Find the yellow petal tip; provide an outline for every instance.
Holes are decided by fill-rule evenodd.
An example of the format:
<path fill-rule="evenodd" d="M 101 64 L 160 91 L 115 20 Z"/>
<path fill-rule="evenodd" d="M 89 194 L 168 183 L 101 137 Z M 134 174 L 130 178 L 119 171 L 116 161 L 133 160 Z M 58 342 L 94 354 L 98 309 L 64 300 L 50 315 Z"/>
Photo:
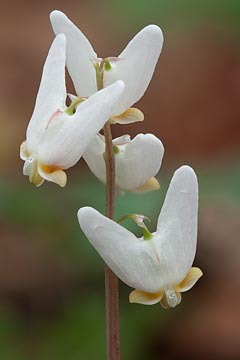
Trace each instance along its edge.
<path fill-rule="evenodd" d="M 150 293 L 138 290 L 134 290 L 130 293 L 129 298 L 129 302 L 132 303 L 136 303 L 146 305 L 152 305 L 158 303 L 162 299 L 163 295 L 163 293 L 162 292 L 154 293 Z"/>
<path fill-rule="evenodd" d="M 26 140 L 22 142 L 20 146 L 20 158 L 25 161 L 29 156 L 29 152 L 28 152 Z"/>
<path fill-rule="evenodd" d="M 110 123 L 113 124 L 117 124 L 115 123 L 122 124 L 128 124 L 137 122 L 145 120 L 144 119 L 144 115 L 142 111 L 136 108 L 130 108 L 120 115 L 114 116 L 110 119 Z"/>
<path fill-rule="evenodd" d="M 155 177 L 151 177 L 153 178 L 148 179 L 144 184 L 137 188 L 133 190 L 133 192 L 140 193 L 154 191 L 160 189 L 160 185 L 158 181 Z"/>
<path fill-rule="evenodd" d="M 67 177 L 66 173 L 62 170 L 57 170 L 56 172 L 52 173 L 52 178 L 55 183 L 62 187 L 65 187 L 67 182 Z"/>
<path fill-rule="evenodd" d="M 197 267 L 192 267 L 183 280 L 177 287 L 177 288 L 180 292 L 184 292 L 190 290 L 195 284 L 203 275 L 203 273 L 201 269 Z"/>
<path fill-rule="evenodd" d="M 51 165 L 45 165 L 41 164 L 40 166 L 39 164 L 39 172 L 44 179 L 48 181 L 53 182 L 57 184 L 62 187 L 66 187 L 65 186 L 67 182 L 67 176 L 65 172 L 65 171 L 56 168 L 55 166 Z"/>

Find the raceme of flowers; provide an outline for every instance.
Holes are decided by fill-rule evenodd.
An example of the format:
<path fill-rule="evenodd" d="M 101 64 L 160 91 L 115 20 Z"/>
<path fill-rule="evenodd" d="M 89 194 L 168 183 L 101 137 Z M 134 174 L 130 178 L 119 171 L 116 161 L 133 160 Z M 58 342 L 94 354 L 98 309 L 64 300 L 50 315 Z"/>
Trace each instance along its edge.
<path fill-rule="evenodd" d="M 155 25 L 146 26 L 133 38 L 119 56 L 98 57 L 89 41 L 79 29 L 61 11 L 53 11 L 50 16 L 51 22 L 56 36 L 51 46 L 43 68 L 42 77 L 33 113 L 27 128 L 26 137 L 20 148 L 20 157 L 24 161 L 23 172 L 35 186 L 39 186 L 46 180 L 65 187 L 67 180 L 65 170 L 75 165 L 82 156 L 89 168 L 100 181 L 106 183 L 105 152 L 105 139 L 100 131 L 108 121 L 112 125 L 116 123 L 125 124 L 144 120 L 144 115 L 139 109 L 132 107 L 144 94 L 149 84 L 162 49 L 163 37 L 161 29 Z M 142 229 L 143 235 L 140 239 L 119 224 L 107 218 L 91 207 L 79 208 L 78 218 L 81 229 L 106 263 L 122 281 L 134 289 L 129 296 L 130 302 L 151 305 L 159 302 L 165 308 L 173 308 L 181 302 L 181 293 L 190 289 L 202 275 L 202 270 L 192 266 L 196 251 L 197 235 L 198 189 L 197 179 L 194 170 L 188 166 L 182 166 L 174 174 L 158 219 L 156 232 L 152 233 L 146 227 L 143 215 L 135 214 L 123 216 L 134 219 Z M 128 134 L 112 140 L 115 162 L 115 186 L 123 191 L 132 191 L 139 192 L 156 190 L 160 187 L 156 176 L 160 169 L 164 151 L 162 143 L 154 134 L 138 134 L 132 140 Z M 69 106 L 66 105 L 65 67 L 67 67 L 75 87 L 76 95 L 69 95 L 71 102 Z"/>

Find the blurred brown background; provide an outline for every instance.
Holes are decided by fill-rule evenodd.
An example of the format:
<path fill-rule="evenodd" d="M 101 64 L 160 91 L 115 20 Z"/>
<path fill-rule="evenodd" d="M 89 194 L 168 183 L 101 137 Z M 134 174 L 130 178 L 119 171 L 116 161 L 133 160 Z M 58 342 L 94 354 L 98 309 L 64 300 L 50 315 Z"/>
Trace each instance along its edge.
<path fill-rule="evenodd" d="M 236 1 L 170 1 L 165 0 L 101 1 L 19 1 L 1 2 L 0 25 L 1 48 L 0 69 L 1 86 L 0 101 L 0 161 L 1 165 L 0 196 L 0 358 L 5 360 L 36 359 L 105 359 L 103 264 L 80 232 L 75 215 L 78 208 L 87 204 L 104 210 L 104 187 L 90 174 L 82 161 L 68 172 L 68 186 L 62 190 L 51 184 L 45 184 L 37 190 L 22 175 L 22 163 L 19 158 L 19 145 L 24 140 L 26 128 L 32 112 L 44 61 L 53 37 L 48 15 L 55 8 L 63 11 L 77 24 L 90 40 L 99 56 L 117 55 L 141 28 L 150 23 L 155 23 L 163 29 L 165 39 L 164 48 L 153 79 L 145 96 L 137 105 L 145 114 L 145 121 L 140 124 L 113 127 L 114 135 L 120 135 L 124 132 L 133 136 L 140 132 L 152 132 L 162 140 L 166 151 L 159 177 L 162 187 L 159 193 L 138 196 L 130 194 L 117 199 L 117 213 L 142 212 L 151 217 L 153 229 L 169 181 L 174 169 L 185 163 L 193 166 L 199 175 L 200 193 L 199 242 L 195 264 L 204 270 L 205 275 L 191 292 L 184 294 L 182 304 L 174 311 L 164 311 L 158 305 L 147 307 L 128 304 L 127 297 L 130 289 L 121 284 L 121 315 L 123 359 L 240 359 L 240 353 L 240 282 L 239 278 L 240 264 L 240 170 L 239 165 L 240 143 L 240 3 Z M 69 91 L 74 91 L 68 78 Z"/>

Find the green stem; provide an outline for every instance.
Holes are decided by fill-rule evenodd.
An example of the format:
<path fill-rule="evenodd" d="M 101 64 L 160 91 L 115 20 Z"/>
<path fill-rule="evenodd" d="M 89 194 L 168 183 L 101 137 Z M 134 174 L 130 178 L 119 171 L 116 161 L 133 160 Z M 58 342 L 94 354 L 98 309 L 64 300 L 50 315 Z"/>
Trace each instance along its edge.
<path fill-rule="evenodd" d="M 78 105 L 86 99 L 84 98 L 77 98 L 77 99 L 73 101 L 70 105 L 65 111 L 68 115 L 73 115 L 73 114 L 76 109 L 77 105 Z"/>

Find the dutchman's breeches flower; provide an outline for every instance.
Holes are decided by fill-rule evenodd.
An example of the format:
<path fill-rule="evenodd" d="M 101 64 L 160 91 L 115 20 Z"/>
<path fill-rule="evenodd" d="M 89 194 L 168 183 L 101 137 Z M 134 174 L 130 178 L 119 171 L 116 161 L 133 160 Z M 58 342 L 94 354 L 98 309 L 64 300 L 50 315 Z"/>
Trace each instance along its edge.
<path fill-rule="evenodd" d="M 92 208 L 88 207 L 81 208 L 78 212 L 78 217 L 81 229 L 102 258 L 121 280 L 131 287 L 136 289 L 130 293 L 129 301 L 148 305 L 160 302 L 164 308 L 174 307 L 181 302 L 181 293 L 190 289 L 202 275 L 201 269 L 192 266 L 196 251 L 197 235 L 198 189 L 197 179 L 193 169 L 187 166 L 183 166 L 175 172 L 170 185 L 161 211 L 158 220 L 156 232 L 152 234 L 148 232 L 146 236 L 139 238 L 120 225 L 102 215 Z"/>
<path fill-rule="evenodd" d="M 78 103 L 75 108 L 66 107 L 65 65 L 66 55 L 66 39 L 64 34 L 59 34 L 53 42 L 46 60 L 43 70 L 42 77 L 33 113 L 27 129 L 26 140 L 22 144 L 20 150 L 20 156 L 25 162 L 23 169 L 23 174 L 29 176 L 29 181 L 39 187 L 46 180 L 54 182 L 61 186 L 65 186 L 67 178 L 64 170 L 74 165 L 80 158 L 86 150 L 89 144 L 111 116 L 116 105 L 121 97 L 124 90 L 124 85 L 122 81 L 118 81 L 93 95 L 86 100 L 79 99 Z"/>
<path fill-rule="evenodd" d="M 118 57 L 110 57 L 102 59 L 98 57 L 87 38 L 67 17 L 64 13 L 55 10 L 51 13 L 50 18 L 55 34 L 64 33 L 67 39 L 67 66 L 75 87 L 77 93 L 79 97 L 87 97 L 96 92 L 99 88 L 108 86 L 118 80 L 122 80 L 125 85 L 125 90 L 120 102 L 116 104 L 112 121 L 114 123 L 128 123 L 138 121 L 142 121 L 144 117 L 140 110 L 130 107 L 134 104 L 143 96 L 148 86 L 152 76 L 163 45 L 163 37 L 161 29 L 155 25 L 149 25 L 144 28 L 131 40 L 127 46 Z"/>
<path fill-rule="evenodd" d="M 115 159 L 115 178 L 116 186 L 123 190 L 127 190 L 144 191 L 158 189 L 159 187 L 157 180 L 153 178 L 158 172 L 160 168 L 164 152 L 164 149 L 161 141 L 152 134 L 139 134 L 131 141 L 130 136 L 126 135 L 113 140 Z M 95 176 L 105 183 L 106 181 L 106 171 L 104 158 L 105 146 L 105 140 L 102 135 L 98 134 L 90 144 L 83 156 L 84 159 Z"/>

